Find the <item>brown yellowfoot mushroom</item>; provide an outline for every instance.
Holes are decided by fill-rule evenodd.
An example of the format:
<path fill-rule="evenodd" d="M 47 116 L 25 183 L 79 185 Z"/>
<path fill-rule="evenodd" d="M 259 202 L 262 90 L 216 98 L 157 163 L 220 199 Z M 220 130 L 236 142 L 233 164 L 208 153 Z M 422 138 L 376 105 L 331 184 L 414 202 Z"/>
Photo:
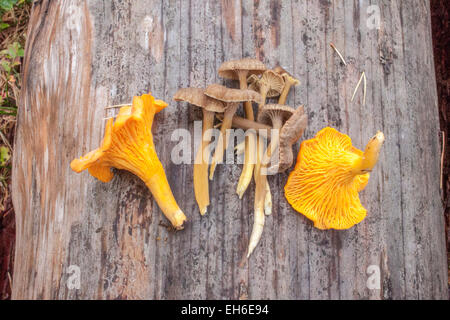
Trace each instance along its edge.
<path fill-rule="evenodd" d="M 278 104 L 285 104 L 287 99 L 288 94 L 292 86 L 296 86 L 300 84 L 300 81 L 289 74 L 289 73 L 286 72 L 282 74 L 282 76 L 285 82 L 285 84 L 282 91 L 278 101 Z"/>
<path fill-rule="evenodd" d="M 268 125 L 246 119 L 235 115 L 233 118 L 232 125 L 233 127 L 242 129 L 247 130 L 251 130 L 249 129 L 255 130 L 257 134 L 265 138 L 270 139 L 270 136 L 272 127 Z M 269 183 L 266 181 L 266 190 L 267 192 L 265 200 L 265 215 L 271 215 L 272 203 Z M 244 150 L 242 142 L 235 147 L 236 153 L 238 155 L 243 154 Z M 219 114 L 215 116 L 220 120 L 224 119 L 222 115 Z"/>
<path fill-rule="evenodd" d="M 260 77 L 254 74 L 248 77 L 247 80 L 248 89 L 259 92 L 259 83 Z"/>
<path fill-rule="evenodd" d="M 203 215 L 207 212 L 207 208 L 210 203 L 209 198 L 208 164 L 209 160 L 209 144 L 211 140 L 213 124 L 214 122 L 214 116 L 216 112 L 224 112 L 225 109 L 223 103 L 217 100 L 207 97 L 204 93 L 204 89 L 200 88 L 182 88 L 177 91 L 173 99 L 176 101 L 184 101 L 196 106 L 202 108 L 203 117 L 202 130 L 202 136 L 201 143 L 196 155 L 194 165 L 193 174 L 194 190 L 195 196 L 201 215 Z"/>
<path fill-rule="evenodd" d="M 263 105 L 265 105 L 266 98 L 271 98 L 276 97 L 280 95 L 283 89 L 284 85 L 284 80 L 282 76 L 272 70 L 266 70 L 263 74 L 259 79 L 252 76 L 247 80 L 250 84 L 249 88 L 252 90 L 258 91 L 261 95 L 262 100 L 258 108 L 258 112 L 260 111 Z"/>
<path fill-rule="evenodd" d="M 377 162 L 380 150 L 384 140 L 383 132 L 378 132 L 368 143 L 364 152 L 352 146 L 351 139 L 347 136 L 330 127 L 326 127 L 317 133 L 316 137 L 302 142 L 295 169 L 291 173 L 285 186 L 285 197 L 294 209 L 301 213 L 314 222 L 314 226 L 319 229 L 347 229 L 362 221 L 366 215 L 366 210 L 361 204 L 358 192 L 364 189 L 367 184 L 371 171 Z"/>
<path fill-rule="evenodd" d="M 278 140 L 279 136 L 279 131 L 282 127 L 285 121 L 291 117 L 295 110 L 289 106 L 274 104 L 269 104 L 264 106 L 263 106 L 258 115 L 258 122 L 263 124 L 272 125 L 273 130 L 278 130 L 278 135 L 275 136 L 275 139 L 272 139 L 268 146 L 266 151 L 261 159 L 261 164 L 259 170 L 261 175 L 267 175 L 267 171 L 268 161 L 270 157 L 274 152 L 275 148 L 277 148 L 279 144 Z M 265 203 L 265 210 L 266 214 L 270 214 L 272 210 L 271 201 L 266 203 L 265 199 L 271 199 L 270 187 L 267 181 L 267 178 L 264 178 L 266 185 L 266 198 L 260 198 L 259 200 Z"/>
<path fill-rule="evenodd" d="M 273 174 L 286 171 L 293 164 L 293 158 L 292 145 L 300 139 L 307 126 L 308 120 L 307 114 L 305 114 L 303 106 L 301 105 L 296 109 L 292 115 L 284 124 L 279 133 L 279 146 L 278 161 L 270 167 L 268 168 L 269 174 Z M 257 130 L 257 133 L 265 138 L 270 139 L 271 137 L 271 126 L 261 123 L 248 120 L 234 115 L 232 125 L 233 127 L 247 130 L 252 129 Z M 276 154 L 271 154 L 270 150 L 266 152 L 265 163 L 269 163 L 271 158 Z M 241 150 L 239 144 L 236 148 L 238 154 Z M 220 118 L 221 114 L 216 116 Z"/>
<path fill-rule="evenodd" d="M 231 89 L 218 84 L 211 84 L 205 91 L 205 95 L 216 100 L 223 102 L 225 106 L 225 110 L 221 127 L 221 131 L 211 164 L 209 178 L 212 180 L 217 163 L 222 161 L 224 152 L 227 147 L 229 142 L 227 130 L 231 128 L 232 120 L 240 102 L 244 102 L 248 101 L 253 102 L 260 103 L 261 99 L 260 95 L 256 92 L 249 90 Z"/>
<path fill-rule="evenodd" d="M 238 60 L 233 60 L 225 62 L 220 66 L 218 72 L 219 76 L 227 79 L 238 80 L 240 85 L 240 89 L 247 89 L 247 76 L 262 74 L 266 70 L 266 66 L 262 62 L 257 59 L 249 58 L 245 58 Z M 254 120 L 253 110 L 251 102 L 247 101 L 244 105 L 245 114 L 247 119 Z"/>
<path fill-rule="evenodd" d="M 243 58 L 245 59 L 228 61 L 223 63 L 218 70 L 219 76 L 228 79 L 239 80 L 240 85 L 240 89 L 247 89 L 247 77 L 250 75 L 255 76 L 263 73 L 266 69 L 265 65 L 257 59 L 247 58 Z M 241 199 L 250 182 L 252 177 L 255 162 L 254 157 L 254 146 L 256 142 L 256 136 L 250 132 L 246 136 L 244 144 L 245 148 L 244 155 L 244 162 L 242 172 L 240 176 L 236 191 Z M 254 120 L 252 104 L 249 100 L 244 103 L 245 115 L 247 119 Z"/>
<path fill-rule="evenodd" d="M 248 259 L 254 250 L 259 242 L 263 231 L 265 220 L 265 207 L 264 209 L 266 195 L 267 191 L 267 176 L 262 174 L 261 173 L 261 165 L 262 157 L 264 153 L 264 146 L 263 139 L 260 135 L 257 138 L 257 161 L 254 170 L 255 189 L 254 208 L 254 218 L 252 230 L 249 241 L 247 257 Z"/>
<path fill-rule="evenodd" d="M 294 112 L 288 120 L 284 124 L 279 133 L 279 139 L 278 158 L 276 162 L 267 169 L 269 175 L 285 171 L 292 166 L 293 158 L 292 145 L 300 139 L 306 129 L 308 122 L 308 118 L 304 111 L 303 105 L 300 105 Z M 273 152 L 276 148 L 272 148 L 267 154 L 269 159 L 265 159 L 268 163 L 275 154 Z"/>
<path fill-rule="evenodd" d="M 151 94 L 146 94 L 133 98 L 132 106 L 121 107 L 114 123 L 112 118 L 106 123 L 105 134 L 101 146 L 78 159 L 73 160 L 70 165 L 73 171 L 80 172 L 87 169 L 91 175 L 103 182 L 108 182 L 113 178 L 112 167 L 132 172 L 145 182 L 163 213 L 177 230 L 183 229 L 186 217 L 177 204 L 171 190 L 162 165 L 156 153 L 151 132 L 154 115 L 168 105 L 163 100 L 155 100 Z"/>

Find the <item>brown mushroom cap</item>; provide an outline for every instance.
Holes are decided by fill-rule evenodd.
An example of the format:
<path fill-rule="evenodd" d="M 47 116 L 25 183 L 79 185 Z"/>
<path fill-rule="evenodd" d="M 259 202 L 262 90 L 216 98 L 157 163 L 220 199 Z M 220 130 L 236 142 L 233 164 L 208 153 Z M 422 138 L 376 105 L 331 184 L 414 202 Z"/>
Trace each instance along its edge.
<path fill-rule="evenodd" d="M 273 71 L 274 71 L 283 77 L 286 83 L 292 83 L 290 84 L 296 86 L 300 84 L 300 81 L 282 67 L 280 66 L 278 66 L 273 69 Z"/>
<path fill-rule="evenodd" d="M 290 73 L 284 69 L 284 68 L 280 66 L 275 66 L 277 67 L 273 68 L 273 71 L 281 75 L 285 74 L 285 73 L 289 75 L 290 75 Z"/>
<path fill-rule="evenodd" d="M 246 89 L 243 90 L 239 89 L 234 89 L 228 88 L 219 84 L 212 84 L 207 87 L 205 91 L 205 95 L 211 98 L 228 103 L 236 103 L 248 101 L 253 102 L 260 103 L 261 99 L 260 94 L 254 91 Z"/>
<path fill-rule="evenodd" d="M 304 112 L 304 107 L 302 105 L 297 108 L 289 119 L 285 123 L 282 128 L 280 132 L 280 144 L 286 143 L 290 145 L 294 144 L 303 134 L 304 130 L 306 129 L 308 117 Z"/>
<path fill-rule="evenodd" d="M 284 80 L 282 76 L 275 72 L 271 70 L 266 70 L 261 77 L 258 82 L 258 86 L 260 87 L 264 85 L 269 88 L 269 89 L 266 95 L 269 98 L 279 96 L 282 91 L 284 87 Z"/>
<path fill-rule="evenodd" d="M 238 60 L 232 60 L 224 62 L 219 68 L 218 72 L 219 76 L 228 79 L 238 80 L 239 79 L 237 71 L 242 70 L 248 71 L 249 74 L 262 74 L 266 69 L 265 65 L 257 59 L 249 58 L 246 58 Z"/>
<path fill-rule="evenodd" d="M 300 84 L 300 82 L 299 80 L 295 78 L 291 75 L 287 73 L 285 73 L 282 75 L 286 83 L 290 83 L 292 85 L 296 86 Z"/>
<path fill-rule="evenodd" d="M 255 74 L 251 74 L 247 79 L 248 89 L 259 92 L 259 83 L 260 77 Z"/>
<path fill-rule="evenodd" d="M 258 122 L 270 125 L 274 124 L 273 123 L 273 119 L 276 117 L 280 119 L 281 119 L 282 123 L 283 123 L 287 120 L 294 114 L 295 110 L 291 107 L 286 105 L 272 104 L 268 104 L 263 106 L 263 107 L 258 114 L 258 119 L 257 117 Z"/>
<path fill-rule="evenodd" d="M 299 106 L 295 111 L 293 115 L 288 119 L 282 128 L 280 132 L 279 164 L 277 172 L 283 172 L 292 166 L 293 160 L 293 156 L 292 145 L 300 139 L 304 132 L 307 126 L 308 118 L 304 111 L 303 106 Z"/>
<path fill-rule="evenodd" d="M 176 101 L 184 101 L 196 106 L 203 108 L 208 111 L 216 112 L 220 113 L 224 112 L 225 107 L 224 107 L 223 103 L 217 100 L 210 98 L 204 94 L 205 90 L 201 88 L 183 88 L 178 90 L 175 94 L 173 98 Z"/>

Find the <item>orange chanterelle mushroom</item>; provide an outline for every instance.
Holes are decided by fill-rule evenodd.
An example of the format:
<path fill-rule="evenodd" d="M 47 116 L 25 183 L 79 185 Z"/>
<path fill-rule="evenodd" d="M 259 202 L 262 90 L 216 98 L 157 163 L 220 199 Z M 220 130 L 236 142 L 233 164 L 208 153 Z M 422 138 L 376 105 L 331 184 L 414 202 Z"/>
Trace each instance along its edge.
<path fill-rule="evenodd" d="M 177 204 L 168 183 L 163 167 L 156 154 L 151 131 L 154 115 L 168 105 L 163 100 L 155 100 L 151 94 L 145 94 L 133 99 L 132 106 L 125 106 L 121 108 L 114 123 L 112 118 L 107 122 L 103 141 L 99 148 L 90 152 L 81 158 L 73 160 L 70 165 L 75 172 L 80 172 L 88 168 L 90 174 L 103 182 L 108 182 L 113 178 L 112 167 L 129 171 L 141 178 L 150 190 L 162 211 L 176 229 L 183 229 L 186 217 Z"/>
<path fill-rule="evenodd" d="M 315 138 L 302 142 L 295 169 L 291 173 L 285 186 L 285 196 L 294 209 L 303 214 L 314 222 L 314 226 L 320 229 L 347 229 L 363 220 L 366 215 L 366 209 L 361 205 L 358 192 L 364 189 L 368 181 L 370 173 L 377 161 L 380 149 L 384 141 L 384 134 L 379 132 L 369 141 L 364 152 L 353 147 L 350 138 L 334 129 L 327 127 L 318 132 Z"/>

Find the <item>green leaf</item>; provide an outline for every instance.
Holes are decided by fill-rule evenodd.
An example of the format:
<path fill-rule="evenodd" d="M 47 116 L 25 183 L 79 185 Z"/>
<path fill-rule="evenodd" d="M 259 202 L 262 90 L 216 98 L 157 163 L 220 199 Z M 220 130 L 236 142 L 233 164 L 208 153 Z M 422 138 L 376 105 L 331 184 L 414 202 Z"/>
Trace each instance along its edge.
<path fill-rule="evenodd" d="M 3 60 L 2 59 L 1 64 L 4 70 L 8 73 L 10 73 L 11 69 L 10 63 L 7 61 Z"/>
<path fill-rule="evenodd" d="M 6 146 L 1 146 L 0 149 L 0 167 L 2 167 L 8 162 L 11 157 L 11 154 L 9 148 L 5 147 Z"/>
<path fill-rule="evenodd" d="M 0 30 L 3 30 L 11 26 L 7 23 L 1 22 L 0 25 Z"/>
<path fill-rule="evenodd" d="M 0 0 L 0 9 L 7 11 L 12 10 L 13 6 L 19 1 L 17 0 Z"/>
<path fill-rule="evenodd" d="M 0 115 L 4 115 L 15 116 L 17 115 L 17 108 L 13 107 L 0 106 Z"/>

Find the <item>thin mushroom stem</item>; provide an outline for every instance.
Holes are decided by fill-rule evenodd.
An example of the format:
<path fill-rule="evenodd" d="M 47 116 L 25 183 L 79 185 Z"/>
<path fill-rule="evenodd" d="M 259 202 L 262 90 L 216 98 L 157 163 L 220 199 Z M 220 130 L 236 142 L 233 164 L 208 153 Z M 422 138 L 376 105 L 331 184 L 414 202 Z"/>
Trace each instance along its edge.
<path fill-rule="evenodd" d="M 203 108 L 203 118 L 202 137 L 200 145 L 196 155 L 193 172 L 194 190 L 196 200 L 200 210 L 200 214 L 203 215 L 207 212 L 207 208 L 210 203 L 209 198 L 208 164 L 209 158 L 209 143 L 211 139 L 211 134 L 214 121 L 214 112 L 209 111 Z"/>
<path fill-rule="evenodd" d="M 266 177 L 266 191 L 264 205 L 264 212 L 266 216 L 271 215 L 272 211 L 272 200 L 270 186 L 268 181 Z"/>
<path fill-rule="evenodd" d="M 239 70 L 237 73 L 239 78 L 240 88 L 241 90 L 248 89 L 247 80 L 248 71 L 246 70 Z M 254 120 L 253 108 L 252 107 L 252 102 L 248 101 L 247 100 L 244 104 L 245 115 L 247 119 L 252 120 Z"/>
<path fill-rule="evenodd" d="M 258 106 L 258 112 L 261 111 L 262 107 L 265 105 L 266 101 L 267 94 L 270 88 L 265 85 L 261 85 L 260 90 L 261 99 L 261 103 Z"/>
<path fill-rule="evenodd" d="M 268 125 L 250 120 L 234 115 L 232 121 L 232 125 L 233 127 L 242 129 L 247 130 L 252 129 L 256 130 L 265 137 L 270 135 L 270 131 L 272 127 Z M 223 121 L 223 115 L 219 114 L 215 115 L 219 120 Z"/>
<path fill-rule="evenodd" d="M 244 141 L 240 143 L 234 148 L 235 150 L 236 155 L 238 156 L 244 153 L 245 149 L 245 141 Z"/>
<path fill-rule="evenodd" d="M 244 159 L 244 163 L 242 172 L 240 176 L 236 191 L 240 199 L 242 199 L 243 195 L 247 189 L 252 179 L 255 161 L 255 152 L 256 134 L 250 130 L 246 135 L 244 143 L 245 143 Z"/>
<path fill-rule="evenodd" d="M 282 75 L 284 79 L 285 80 L 283 89 L 280 95 L 278 102 L 278 104 L 282 105 L 286 103 L 287 97 L 289 93 L 292 86 L 300 84 L 300 81 L 294 78 L 287 73 L 282 74 Z"/>
<path fill-rule="evenodd" d="M 245 147 L 244 162 L 242 171 L 239 180 L 236 191 L 240 199 L 241 199 L 251 181 L 253 173 L 254 167 L 254 145 L 256 141 L 256 136 L 251 133 L 248 135 L 246 135 L 244 143 L 245 143 Z M 240 85 L 240 89 L 247 89 L 247 79 L 248 71 L 244 70 L 239 70 L 238 73 Z M 252 102 L 248 101 L 244 103 L 245 115 L 247 119 L 253 121 L 254 117 L 252 105 Z"/>
<path fill-rule="evenodd" d="M 263 157 L 262 158 L 259 171 L 260 171 L 262 175 L 266 176 L 266 192 L 265 199 L 264 211 L 266 215 L 270 215 L 272 211 L 272 200 L 270 186 L 267 177 L 268 173 L 269 174 L 273 172 L 269 172 L 268 167 L 273 154 L 274 154 L 279 144 L 279 139 L 275 137 L 269 144 Z"/>
<path fill-rule="evenodd" d="M 282 92 L 279 98 L 278 103 L 279 104 L 285 104 L 287 99 L 288 94 L 292 85 L 292 83 L 290 82 L 286 82 Z"/>
<path fill-rule="evenodd" d="M 263 152 L 263 145 L 262 138 L 258 136 L 257 155 L 257 163 L 255 167 L 255 175 L 254 173 L 256 188 L 255 188 L 254 211 L 254 219 L 253 226 L 249 242 L 247 258 L 249 257 L 256 247 L 260 239 L 262 234 L 265 221 L 265 215 L 264 211 L 265 199 L 267 183 L 267 177 L 261 173 L 261 163 Z"/>
<path fill-rule="evenodd" d="M 254 160 L 254 147 L 256 140 L 256 136 L 251 133 L 246 135 L 244 143 L 245 144 L 244 153 L 244 162 L 242 171 L 239 180 L 236 191 L 240 199 L 241 199 L 251 181 L 253 173 L 254 165 L 255 161 Z"/>
<path fill-rule="evenodd" d="M 210 171 L 209 179 L 212 180 L 214 175 L 215 168 L 218 162 L 222 162 L 224 153 L 229 143 L 228 134 L 227 130 L 232 127 L 232 119 L 238 107 L 238 103 L 229 103 L 225 111 L 220 133 L 218 141 L 212 161 Z"/>

